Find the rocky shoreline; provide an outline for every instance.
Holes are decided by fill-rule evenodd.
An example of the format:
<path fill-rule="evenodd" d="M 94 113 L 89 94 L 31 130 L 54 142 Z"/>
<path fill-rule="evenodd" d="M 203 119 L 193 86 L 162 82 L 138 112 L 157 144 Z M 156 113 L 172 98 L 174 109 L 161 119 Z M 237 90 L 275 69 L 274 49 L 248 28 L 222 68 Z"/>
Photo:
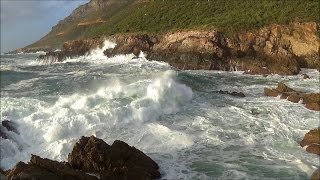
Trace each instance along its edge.
<path fill-rule="evenodd" d="M 140 180 L 157 179 L 161 177 L 158 164 L 139 150 L 132 146 L 132 147 L 124 142 L 116 140 L 111 146 L 107 144 L 102 140 L 92 136 L 90 137 L 83 137 L 75 144 L 71 153 L 69 153 L 67 162 L 60 162 L 40 157 L 35 155 L 31 155 L 31 159 L 27 164 L 23 162 L 18 162 L 11 170 L 4 171 L 0 168 L 1 179 L 30 179 L 34 180 L 51 179 L 85 180 L 106 179 L 110 180 L 111 179 L 135 179 Z"/>
<path fill-rule="evenodd" d="M 135 34 L 119 34 L 108 37 L 84 40 L 77 40 L 65 42 L 60 52 L 49 52 L 45 55 L 40 55 L 39 60 L 49 62 L 62 61 L 68 57 L 72 57 L 84 55 L 94 48 L 101 47 L 105 39 L 107 39 L 117 44 L 115 48 L 109 49 L 104 52 L 106 56 L 111 57 L 120 54 L 127 54 L 134 53 L 137 57 L 142 50 L 146 55 L 147 59 L 166 62 L 178 69 L 192 70 L 205 69 L 203 70 L 244 71 L 248 74 L 268 74 L 295 75 L 299 73 L 301 68 L 312 68 L 320 70 L 319 51 L 319 38 L 316 33 L 319 31 L 319 24 L 310 22 L 311 23 L 292 23 L 288 25 L 272 25 L 250 32 L 240 34 L 236 34 L 230 37 L 218 31 L 182 31 L 169 33 L 161 35 Z"/>

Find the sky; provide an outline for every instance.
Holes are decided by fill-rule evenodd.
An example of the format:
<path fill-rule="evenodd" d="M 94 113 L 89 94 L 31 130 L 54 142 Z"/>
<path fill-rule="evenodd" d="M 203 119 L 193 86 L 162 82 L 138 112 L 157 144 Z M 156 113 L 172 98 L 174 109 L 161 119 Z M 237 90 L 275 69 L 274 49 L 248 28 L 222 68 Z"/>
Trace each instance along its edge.
<path fill-rule="evenodd" d="M 85 3 L 90 0 L 1 0 L 1 47 L 1 53 L 20 48 L 35 42 L 45 35 L 51 30 L 52 26 L 56 25 L 62 19 L 67 16 L 76 8 L 80 5 Z"/>

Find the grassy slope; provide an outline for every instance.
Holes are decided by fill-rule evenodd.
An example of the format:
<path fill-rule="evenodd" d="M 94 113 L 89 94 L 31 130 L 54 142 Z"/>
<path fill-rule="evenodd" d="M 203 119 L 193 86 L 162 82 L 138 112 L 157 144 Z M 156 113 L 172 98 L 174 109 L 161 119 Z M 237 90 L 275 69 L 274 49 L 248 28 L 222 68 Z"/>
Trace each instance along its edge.
<path fill-rule="evenodd" d="M 226 33 L 230 34 L 257 28 L 274 23 L 283 24 L 293 21 L 312 21 L 319 22 L 319 2 L 315 0 L 248 0 L 244 1 L 238 0 L 154 0 L 154 1 L 129 4 L 123 6 L 113 7 L 90 15 L 87 19 L 95 19 L 99 17 L 104 18 L 107 22 L 97 25 L 93 25 L 86 27 L 77 27 L 75 23 L 70 23 L 69 27 L 65 27 L 68 33 L 58 38 L 53 36 L 50 36 L 42 41 L 41 45 L 48 44 L 58 44 L 64 41 L 72 39 L 89 38 L 128 32 L 133 33 L 141 32 L 154 33 L 161 33 L 171 31 L 189 29 L 202 29 L 206 30 L 217 29 Z"/>

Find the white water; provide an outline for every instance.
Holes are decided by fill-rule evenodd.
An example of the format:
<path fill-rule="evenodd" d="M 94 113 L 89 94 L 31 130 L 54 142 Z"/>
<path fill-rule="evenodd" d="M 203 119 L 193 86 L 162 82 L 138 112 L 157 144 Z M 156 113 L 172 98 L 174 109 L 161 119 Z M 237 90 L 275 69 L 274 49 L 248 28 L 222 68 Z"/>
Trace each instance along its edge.
<path fill-rule="evenodd" d="M 77 139 L 84 135 L 88 136 L 93 135 L 110 143 L 117 139 L 122 140 L 146 153 L 158 163 L 164 179 L 293 179 L 306 179 L 319 165 L 316 155 L 309 154 L 297 144 L 308 130 L 318 127 L 320 113 L 308 110 L 302 105 L 271 97 L 263 97 L 263 87 L 274 87 L 281 80 L 293 88 L 309 92 L 319 92 L 319 72 L 312 70 L 304 70 L 312 79 L 304 80 L 301 75 L 284 77 L 276 75 L 267 77 L 243 75 L 238 72 L 188 71 L 175 72 L 165 63 L 146 60 L 143 55 L 136 59 L 132 59 L 133 55 L 123 55 L 112 58 L 107 58 L 101 54 L 105 48 L 112 48 L 113 43 L 106 43 L 104 48 L 93 51 L 86 56 L 69 60 L 65 62 L 47 65 L 26 62 L 21 64 L 15 57 L 0 69 L 6 73 L 18 73 L 18 75 L 9 74 L 3 77 L 11 80 L 1 86 L 1 120 L 8 119 L 18 124 L 19 136 L 11 132 L 12 139 L 1 139 L 1 167 L 7 169 L 19 161 L 28 161 L 31 153 L 44 157 L 64 161 Z M 217 90 L 242 91 L 248 97 L 238 98 L 210 92 Z M 22 79 L 15 80 L 17 76 Z"/>

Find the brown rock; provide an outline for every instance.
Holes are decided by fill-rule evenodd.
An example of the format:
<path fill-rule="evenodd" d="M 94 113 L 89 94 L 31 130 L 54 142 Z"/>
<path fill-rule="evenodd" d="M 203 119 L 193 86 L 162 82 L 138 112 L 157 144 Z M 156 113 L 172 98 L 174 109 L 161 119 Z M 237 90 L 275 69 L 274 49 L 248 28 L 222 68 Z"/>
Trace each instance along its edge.
<path fill-rule="evenodd" d="M 288 92 L 295 92 L 293 89 L 285 85 L 285 84 L 281 82 L 279 83 L 278 84 L 278 85 L 276 89 L 277 91 L 281 93 Z"/>
<path fill-rule="evenodd" d="M 303 103 L 307 104 L 310 103 L 320 103 L 320 93 L 311 93 L 307 94 L 304 94 L 303 97 Z"/>
<path fill-rule="evenodd" d="M 289 95 L 287 99 L 289 99 L 287 100 L 295 103 L 298 103 L 300 101 L 301 97 L 299 94 L 300 93 L 293 93 Z"/>
<path fill-rule="evenodd" d="M 264 95 L 266 96 L 277 97 L 279 95 L 279 91 L 278 91 L 274 89 L 264 88 Z"/>
<path fill-rule="evenodd" d="M 319 155 L 320 157 L 320 144 L 312 144 L 310 145 L 306 148 L 306 150 L 307 152 Z"/>
<path fill-rule="evenodd" d="M 307 103 L 305 106 L 306 108 L 312 110 L 316 111 L 320 111 L 320 103 Z"/>
<path fill-rule="evenodd" d="M 240 92 L 231 92 L 219 90 L 220 91 L 213 91 L 214 93 L 225 94 L 226 94 L 237 97 L 245 97 L 244 93 Z"/>
<path fill-rule="evenodd" d="M 158 170 L 158 166 L 153 160 L 137 149 L 121 141 L 116 141 L 110 146 L 100 139 L 90 136 L 92 137 L 83 137 L 77 142 L 72 151 L 68 156 L 68 161 L 73 168 L 80 169 L 89 172 L 93 172 L 101 174 L 103 178 L 121 178 L 146 179 L 150 179 L 159 178 L 160 174 Z"/>
<path fill-rule="evenodd" d="M 320 128 L 315 129 L 311 130 L 307 133 L 306 133 L 303 139 L 300 143 L 301 146 L 303 147 L 307 145 L 314 144 L 320 144 Z"/>
<path fill-rule="evenodd" d="M 310 180 L 320 180 L 320 169 L 318 169 L 311 175 Z"/>

